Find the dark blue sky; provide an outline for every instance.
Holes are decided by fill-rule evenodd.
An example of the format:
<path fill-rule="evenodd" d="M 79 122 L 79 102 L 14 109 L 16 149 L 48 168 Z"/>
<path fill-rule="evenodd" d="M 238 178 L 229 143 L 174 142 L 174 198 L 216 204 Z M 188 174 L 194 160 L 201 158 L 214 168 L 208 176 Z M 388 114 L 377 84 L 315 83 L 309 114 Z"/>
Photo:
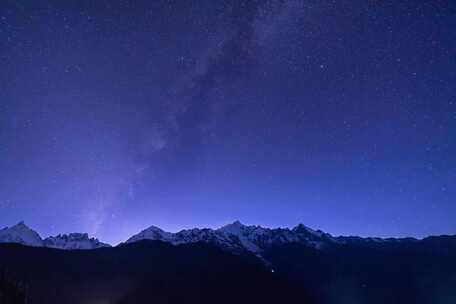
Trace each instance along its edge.
<path fill-rule="evenodd" d="M 332 233 L 377 236 L 418 236 L 456 233 L 456 1 L 315 1 L 5 1 L 0 3 L 0 226 L 8 226 L 22 220 L 45 235 L 82 230 L 114 244 L 152 224 L 173 231 L 190 227 L 216 227 L 236 219 L 249 224 L 269 226 L 293 226 L 300 223 Z"/>

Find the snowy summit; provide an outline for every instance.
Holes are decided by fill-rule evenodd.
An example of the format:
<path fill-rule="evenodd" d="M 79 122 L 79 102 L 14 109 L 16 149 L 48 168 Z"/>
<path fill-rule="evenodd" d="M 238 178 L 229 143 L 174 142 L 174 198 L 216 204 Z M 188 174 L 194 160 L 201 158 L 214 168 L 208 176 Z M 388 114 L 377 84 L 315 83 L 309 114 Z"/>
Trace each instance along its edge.
<path fill-rule="evenodd" d="M 73 249 L 94 249 L 104 247 L 110 247 L 110 245 L 101 242 L 95 238 L 89 238 L 88 234 L 84 233 L 72 233 L 68 235 L 63 235 L 53 236 L 43 239 L 42 239 L 38 233 L 28 227 L 23 221 L 14 226 L 5 228 L 0 230 L 0 243 L 16 243 L 28 246 L 43 247 L 72 250 Z"/>

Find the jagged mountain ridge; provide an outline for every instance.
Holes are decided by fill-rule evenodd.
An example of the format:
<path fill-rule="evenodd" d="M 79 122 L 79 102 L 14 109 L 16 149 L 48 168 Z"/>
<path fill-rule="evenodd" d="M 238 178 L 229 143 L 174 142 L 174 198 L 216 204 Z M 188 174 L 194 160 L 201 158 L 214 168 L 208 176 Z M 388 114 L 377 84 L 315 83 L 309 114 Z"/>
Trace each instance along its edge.
<path fill-rule="evenodd" d="M 93 249 L 105 247 L 112 247 L 109 245 L 101 242 L 95 238 L 89 238 L 88 233 L 71 233 L 67 235 L 66 234 L 54 236 L 49 237 L 43 240 L 44 247 L 53 248 L 73 250 L 76 249 Z"/>
<path fill-rule="evenodd" d="M 238 221 L 234 222 L 218 229 L 211 229 L 207 228 L 201 229 L 195 228 L 172 233 L 164 231 L 158 227 L 152 226 L 129 238 L 125 243 L 130 243 L 145 240 L 158 240 L 170 243 L 176 245 L 199 242 L 211 243 L 219 246 L 232 252 L 250 252 L 259 255 L 266 250 L 274 246 L 292 243 L 299 243 L 315 249 L 322 249 L 328 246 L 361 243 L 376 245 L 387 243 L 403 241 L 419 241 L 412 238 L 402 239 L 397 239 L 391 238 L 387 239 L 377 238 L 346 237 L 342 236 L 338 237 L 333 236 L 320 230 L 314 230 L 302 224 L 300 224 L 293 228 L 266 228 L 259 226 L 250 226 L 244 225 Z"/>
<path fill-rule="evenodd" d="M 23 221 L 11 227 L 7 227 L 0 230 L 0 243 L 17 243 L 28 246 L 39 247 L 46 247 L 51 248 L 72 250 L 77 249 L 93 249 L 105 247 L 111 247 L 110 245 L 101 242 L 95 238 L 89 238 L 88 234 L 84 233 L 80 233 L 60 234 L 56 236 L 51 236 L 44 239 L 35 231 L 29 228 Z"/>
<path fill-rule="evenodd" d="M 323 249 L 332 245 L 364 244 L 370 246 L 381 246 L 387 244 L 410 242 L 419 242 L 420 240 L 412 238 L 386 238 L 365 238 L 353 236 L 341 236 L 335 237 L 320 230 L 314 230 L 304 225 L 300 224 L 293 228 L 266 228 L 254 225 L 245 225 L 237 221 L 217 229 L 203 228 L 185 229 L 175 233 L 167 232 L 153 225 L 130 238 L 124 243 L 131 243 L 144 240 L 157 240 L 177 245 L 201 242 L 213 244 L 226 250 L 235 253 L 249 252 L 259 255 L 269 248 L 278 245 L 296 243 L 317 249 Z M 17 243 L 29 246 L 54 248 L 71 250 L 78 249 L 93 249 L 112 246 L 90 237 L 85 233 L 74 233 L 52 236 L 42 239 L 38 233 L 28 227 L 21 222 L 14 226 L 0 230 L 0 243 Z"/>
<path fill-rule="evenodd" d="M 177 245 L 200 242 L 213 244 L 232 253 L 241 253 L 245 252 L 255 254 L 263 260 L 267 261 L 265 254 L 270 249 L 290 244 L 296 244 L 303 245 L 311 249 L 320 250 L 340 249 L 348 246 L 354 248 L 390 248 L 400 246 L 412 246 L 420 244 L 424 246 L 431 242 L 442 241 L 446 244 L 448 240 L 456 242 L 456 236 L 432 236 L 422 239 L 418 239 L 410 237 L 406 238 L 389 238 L 346 236 L 333 236 L 320 230 L 314 230 L 302 224 L 297 225 L 293 228 L 265 228 L 260 226 L 250 225 L 244 225 L 238 221 L 216 229 L 211 229 L 207 228 L 201 229 L 195 228 L 172 233 L 164 231 L 158 227 L 152 226 L 129 238 L 125 243 L 131 243 L 143 240 L 157 240 Z"/>

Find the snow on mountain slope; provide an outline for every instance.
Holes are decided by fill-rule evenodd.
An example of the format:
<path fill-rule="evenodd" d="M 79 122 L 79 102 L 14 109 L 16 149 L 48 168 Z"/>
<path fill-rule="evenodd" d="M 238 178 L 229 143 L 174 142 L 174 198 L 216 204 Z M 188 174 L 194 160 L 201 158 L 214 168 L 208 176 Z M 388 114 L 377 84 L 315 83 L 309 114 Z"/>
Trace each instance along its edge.
<path fill-rule="evenodd" d="M 201 241 L 210 243 L 214 243 L 222 246 L 223 247 L 228 247 L 231 249 L 244 250 L 240 244 L 235 244 L 233 240 L 225 235 L 211 229 L 196 229 L 183 230 L 179 232 L 175 233 L 166 232 L 161 229 L 154 226 L 151 226 L 137 234 L 127 240 L 126 243 L 130 243 L 142 240 L 158 240 L 170 243 L 174 245 L 199 242 Z"/>
<path fill-rule="evenodd" d="M 68 235 L 60 235 L 53 237 L 49 237 L 43 240 L 38 233 L 28 227 L 27 227 L 22 221 L 14 226 L 5 228 L 0 230 L 0 243 L 17 243 L 28 246 L 41 247 L 45 247 L 70 250 L 75 249 L 92 249 L 104 247 L 109 247 L 111 245 L 105 244 L 94 238 L 89 238 L 87 234 L 77 233 L 72 233 Z"/>
<path fill-rule="evenodd" d="M 130 238 L 127 242 L 133 242 L 143 240 L 145 239 L 150 240 L 159 240 L 167 242 L 173 243 L 173 237 L 174 235 L 172 233 L 166 232 L 159 228 L 154 226 L 152 226 L 144 230 Z"/>
<path fill-rule="evenodd" d="M 239 252 L 246 251 L 259 254 L 272 245 L 295 242 L 301 243 L 316 248 L 320 248 L 329 242 L 337 242 L 332 236 L 319 231 L 315 231 L 301 224 L 292 229 L 284 228 L 271 229 L 258 226 L 247 226 L 237 221 L 233 223 L 227 225 L 215 230 L 211 229 L 195 229 L 185 230 L 175 233 L 166 232 L 158 228 L 153 226 L 140 232 L 126 241 L 128 243 L 144 240 L 161 240 L 175 245 L 188 243 L 201 242 L 212 243 L 233 252 Z"/>
<path fill-rule="evenodd" d="M 201 242 L 211 243 L 233 253 L 251 252 L 259 256 L 267 249 L 273 246 L 291 243 L 298 243 L 312 248 L 321 249 L 334 244 L 344 245 L 351 244 L 379 244 L 403 241 L 418 241 L 414 239 L 391 239 L 332 236 L 319 230 L 314 230 L 301 224 L 291 229 L 287 228 L 277 228 L 273 229 L 250 225 L 244 225 L 237 221 L 217 229 L 198 228 L 183 230 L 176 233 L 167 232 L 157 227 L 152 226 L 129 238 L 126 243 L 136 242 L 142 240 L 158 240 L 170 243 L 174 245 Z M 84 249 L 93 249 L 105 247 L 111 246 L 101 242 L 95 238 L 89 238 L 88 234 L 82 233 L 73 233 L 49 237 L 43 240 L 38 233 L 28 227 L 21 222 L 14 226 L 0 230 L 0 243 L 17 243 L 29 246 L 54 248 L 67 250 Z"/>
<path fill-rule="evenodd" d="M 41 238 L 38 233 L 28 227 L 22 222 L 20 222 L 14 226 L 5 228 L 0 230 L 0 243 L 18 243 L 24 245 L 39 247 L 43 247 L 43 242 Z"/>
<path fill-rule="evenodd" d="M 69 235 L 63 234 L 65 235 L 52 236 L 47 238 L 43 241 L 45 247 L 63 249 L 71 250 L 78 249 L 93 249 L 105 247 L 112 247 L 108 244 L 102 243 L 98 239 L 94 238 L 89 238 L 88 233 L 70 233 Z"/>

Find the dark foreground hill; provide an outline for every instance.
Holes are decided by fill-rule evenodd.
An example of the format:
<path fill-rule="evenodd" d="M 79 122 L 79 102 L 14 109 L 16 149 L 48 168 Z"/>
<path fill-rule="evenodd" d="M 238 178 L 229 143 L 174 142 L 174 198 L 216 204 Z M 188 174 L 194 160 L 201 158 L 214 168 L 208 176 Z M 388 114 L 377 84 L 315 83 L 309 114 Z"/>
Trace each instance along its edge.
<path fill-rule="evenodd" d="M 354 238 L 352 243 L 334 245 L 321 250 L 316 250 L 297 243 L 273 247 L 266 251 L 264 255 L 274 266 L 279 277 L 285 277 L 304 289 L 316 299 L 316 303 L 335 304 L 402 304 L 406 303 L 415 304 L 456 304 L 456 237 L 441 236 L 427 238 L 419 241 L 411 239 L 395 240 L 388 242 L 370 242 L 363 239 Z"/>
<path fill-rule="evenodd" d="M 420 241 L 409 239 L 382 241 L 348 238 L 341 242 L 317 248 L 300 243 L 286 243 L 270 246 L 263 253 L 261 259 L 250 253 L 233 254 L 210 243 L 192 243 L 175 246 L 165 242 L 144 240 L 112 248 L 103 248 L 92 250 L 63 250 L 22 246 L 17 244 L 0 244 L 0 304 L 20 303 L 37 304 L 66 303 L 70 304 L 179 303 L 293 303 L 338 304 L 408 304 L 456 304 L 456 237 L 432 237 Z"/>
<path fill-rule="evenodd" d="M 179 246 L 175 246 L 159 241 L 143 241 L 114 248 L 104 248 L 93 250 L 76 250 L 72 251 L 21 246 L 16 244 L 0 244 L 0 267 L 19 287 L 19 292 L 26 294 L 27 303 L 36 304 L 50 304 L 55 303 L 78 304 L 175 303 L 276 303 L 293 301 L 298 298 L 305 300 L 305 296 L 277 277 L 256 257 L 248 255 L 239 256 L 228 253 L 208 244 L 198 243 Z M 1 291 L 4 295 L 2 304 L 21 303 L 21 297 L 6 298 L 6 293 L 11 291 L 10 287 Z"/>

